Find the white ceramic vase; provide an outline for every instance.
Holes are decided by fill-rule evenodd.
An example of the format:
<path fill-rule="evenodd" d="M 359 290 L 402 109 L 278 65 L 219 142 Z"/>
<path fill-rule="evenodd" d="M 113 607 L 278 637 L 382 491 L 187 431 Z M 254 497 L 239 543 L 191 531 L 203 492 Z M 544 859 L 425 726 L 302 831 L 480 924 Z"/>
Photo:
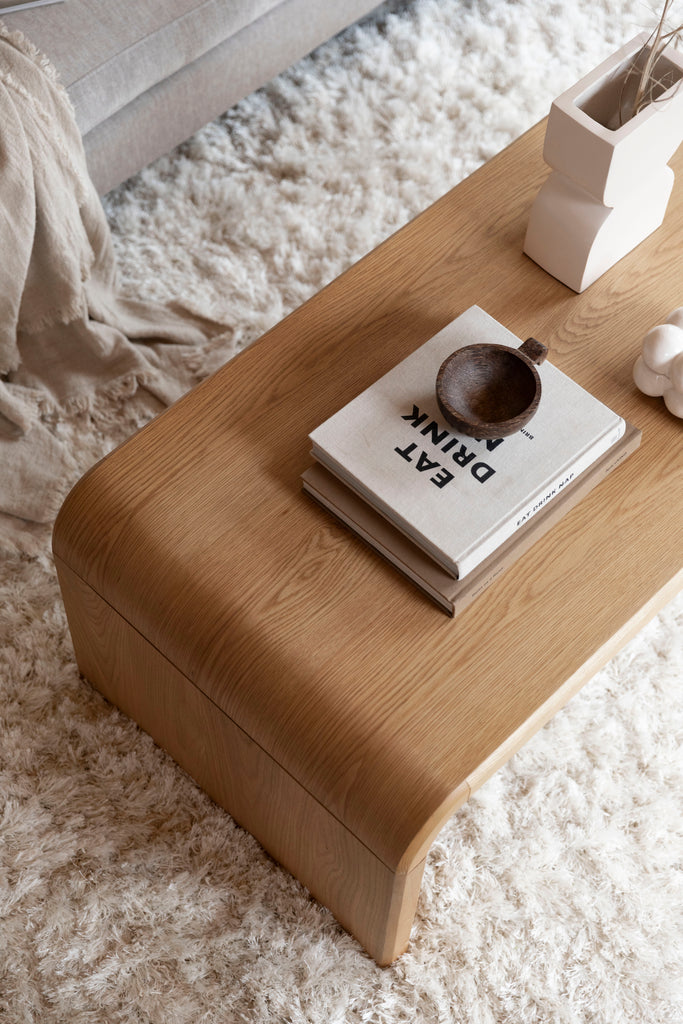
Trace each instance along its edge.
<path fill-rule="evenodd" d="M 662 88 L 661 95 L 621 126 L 607 127 L 612 112 L 617 109 L 626 73 L 649 38 L 641 33 L 553 102 L 548 119 L 543 156 L 552 171 L 533 203 L 523 251 L 548 272 L 578 293 L 582 291 L 662 224 L 675 177 L 667 163 L 683 140 L 683 87 L 677 87 L 683 79 L 683 56 L 670 47 L 657 63 L 658 76 L 673 84 Z"/>

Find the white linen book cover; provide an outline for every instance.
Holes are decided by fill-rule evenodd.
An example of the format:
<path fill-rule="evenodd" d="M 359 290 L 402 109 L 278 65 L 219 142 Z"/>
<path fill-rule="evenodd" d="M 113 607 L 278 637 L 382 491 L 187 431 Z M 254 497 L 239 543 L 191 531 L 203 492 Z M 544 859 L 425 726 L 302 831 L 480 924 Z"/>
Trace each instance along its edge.
<path fill-rule="evenodd" d="M 436 376 L 443 360 L 458 348 L 481 341 L 519 347 L 520 339 L 478 307 L 474 305 L 312 432 L 312 455 L 395 525 L 456 578 L 463 578 L 617 441 L 625 432 L 625 421 L 547 360 L 539 367 L 543 392 L 538 410 L 525 429 L 502 439 L 478 440 L 457 433 L 445 423 L 439 411 L 435 393 Z"/>

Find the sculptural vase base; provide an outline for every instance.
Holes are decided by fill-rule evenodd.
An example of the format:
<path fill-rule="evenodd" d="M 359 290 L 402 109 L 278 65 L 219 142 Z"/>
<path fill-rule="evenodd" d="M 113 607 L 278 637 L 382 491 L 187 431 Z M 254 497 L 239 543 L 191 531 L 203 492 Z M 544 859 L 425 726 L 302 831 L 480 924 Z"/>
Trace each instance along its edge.
<path fill-rule="evenodd" d="M 612 208 L 604 206 L 586 191 L 560 172 L 553 171 L 539 192 L 532 207 L 524 245 L 524 252 L 547 272 L 578 293 L 582 292 L 659 227 L 663 221 L 674 181 L 674 173 L 667 164 L 638 185 L 628 197 Z"/>

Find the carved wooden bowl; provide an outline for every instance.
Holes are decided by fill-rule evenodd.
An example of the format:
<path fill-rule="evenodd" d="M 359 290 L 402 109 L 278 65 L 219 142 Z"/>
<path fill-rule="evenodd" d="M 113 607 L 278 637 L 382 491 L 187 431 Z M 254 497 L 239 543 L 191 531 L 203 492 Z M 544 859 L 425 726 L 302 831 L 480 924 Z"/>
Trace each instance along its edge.
<path fill-rule="evenodd" d="M 510 435 L 518 431 L 527 424 L 537 410 L 541 397 L 541 380 L 535 364 L 541 364 L 547 356 L 547 347 L 530 337 L 518 349 L 501 345 L 485 343 L 469 345 L 454 352 L 442 363 L 436 380 L 436 394 L 440 410 L 446 421 L 462 434 L 482 439 L 491 439 Z"/>

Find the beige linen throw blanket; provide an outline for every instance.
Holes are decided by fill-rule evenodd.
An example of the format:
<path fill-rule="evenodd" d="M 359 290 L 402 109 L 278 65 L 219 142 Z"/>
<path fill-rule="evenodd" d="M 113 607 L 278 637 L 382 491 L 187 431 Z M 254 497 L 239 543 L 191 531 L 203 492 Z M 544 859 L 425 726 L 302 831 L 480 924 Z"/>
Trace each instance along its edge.
<path fill-rule="evenodd" d="M 53 519 L 69 486 L 75 482 L 75 464 L 53 425 L 56 417 L 86 407 L 102 389 L 122 394 L 143 386 L 168 405 L 191 384 L 181 364 L 219 327 L 178 309 L 123 298 L 117 287 L 115 259 L 105 213 L 87 171 L 81 139 L 68 97 L 48 62 L 23 37 L 0 27 L 0 541 L 9 518 L 48 524 Z"/>

